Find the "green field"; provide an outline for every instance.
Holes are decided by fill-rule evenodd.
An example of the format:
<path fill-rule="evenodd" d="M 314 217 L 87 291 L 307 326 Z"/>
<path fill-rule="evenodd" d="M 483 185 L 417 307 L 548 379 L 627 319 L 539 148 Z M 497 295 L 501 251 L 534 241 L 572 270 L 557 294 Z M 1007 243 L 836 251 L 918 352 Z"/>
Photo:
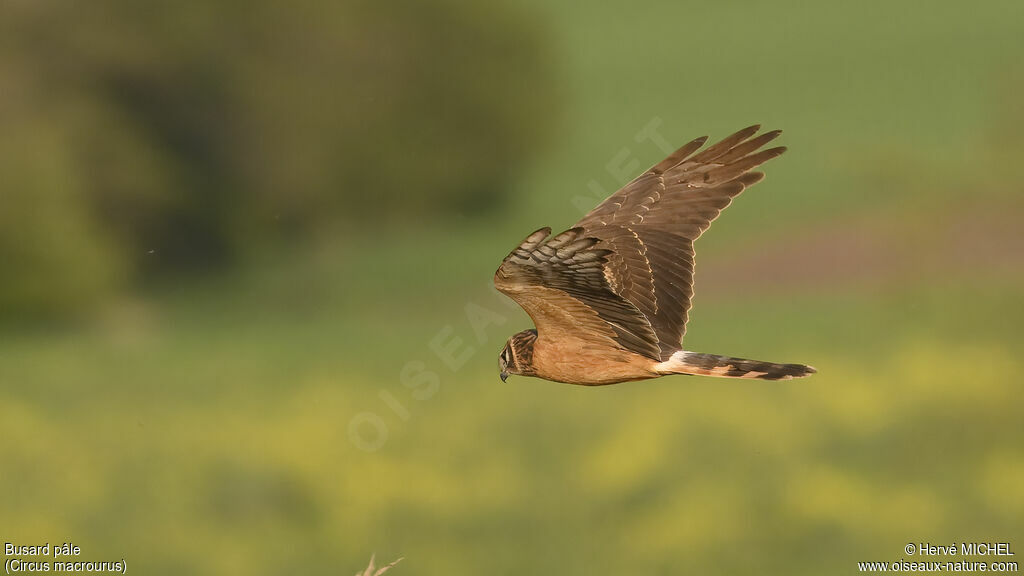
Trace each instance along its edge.
<path fill-rule="evenodd" d="M 628 6 L 531 2 L 524 9 L 541 23 L 551 45 L 561 104 L 551 110 L 551 137 L 514 186 L 515 200 L 487 218 L 460 213 L 379 235 L 369 226 L 335 234 L 310 251 L 271 253 L 226 273 L 162 283 L 110 302 L 77 323 L 18 324 L 0 329 L 0 539 L 21 544 L 74 541 L 88 560 L 124 559 L 136 574 L 353 574 L 375 553 L 383 561 L 406 557 L 390 574 L 849 574 L 859 561 L 899 560 L 907 542 L 1007 541 L 1024 548 L 1023 306 L 1024 110 L 1024 5 L 1017 2 L 862 4 L 641 3 Z M 573 199 L 588 195 L 591 181 L 609 193 L 624 182 L 606 165 L 624 160 L 638 172 L 662 158 L 657 145 L 633 137 L 651 121 L 674 146 L 705 133 L 716 138 L 755 122 L 781 129 L 789 152 L 767 165 L 768 179 L 740 197 L 699 243 L 695 306 L 686 338 L 686 349 L 813 365 L 819 375 L 786 383 L 679 377 L 590 389 L 516 377 L 500 383 L 496 358 L 507 336 L 530 325 L 525 314 L 488 289 L 495 267 L 523 236 L 540 226 L 569 227 L 581 214 Z M 432 348 L 436 339 L 465 358 L 455 370 Z M 466 308 L 485 311 L 492 322 L 475 330 Z"/>

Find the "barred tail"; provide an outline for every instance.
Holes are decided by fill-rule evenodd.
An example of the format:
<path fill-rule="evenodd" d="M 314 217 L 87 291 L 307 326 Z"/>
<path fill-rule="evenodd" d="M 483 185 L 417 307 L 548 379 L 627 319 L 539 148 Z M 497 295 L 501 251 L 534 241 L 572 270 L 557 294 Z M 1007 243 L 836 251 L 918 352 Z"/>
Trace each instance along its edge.
<path fill-rule="evenodd" d="M 655 370 L 661 374 L 689 374 L 733 378 L 753 378 L 769 380 L 775 380 L 805 377 L 816 372 L 815 367 L 799 364 L 783 364 L 686 351 L 674 352 L 669 359 L 656 365 Z"/>

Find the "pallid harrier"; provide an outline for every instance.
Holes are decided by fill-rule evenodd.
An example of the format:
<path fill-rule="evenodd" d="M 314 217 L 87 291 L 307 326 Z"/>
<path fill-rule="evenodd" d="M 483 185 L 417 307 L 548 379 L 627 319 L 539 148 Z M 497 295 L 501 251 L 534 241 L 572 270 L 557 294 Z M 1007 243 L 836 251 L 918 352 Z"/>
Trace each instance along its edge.
<path fill-rule="evenodd" d="M 775 380 L 806 376 L 815 372 L 814 367 L 798 364 L 782 364 L 685 351 L 681 345 L 693 294 L 694 242 L 734 197 L 765 177 L 752 169 L 786 151 L 784 146 L 758 151 L 782 132 L 774 131 L 755 136 L 761 127 L 752 125 L 695 154 L 707 140 L 705 136 L 688 143 L 601 203 L 571 228 L 553 237 L 547 226 L 529 235 L 502 263 L 494 277 L 495 286 L 518 303 L 533 320 L 537 328 L 513 334 L 500 355 L 501 379 L 513 374 L 583 385 L 600 385 L 680 374 Z"/>

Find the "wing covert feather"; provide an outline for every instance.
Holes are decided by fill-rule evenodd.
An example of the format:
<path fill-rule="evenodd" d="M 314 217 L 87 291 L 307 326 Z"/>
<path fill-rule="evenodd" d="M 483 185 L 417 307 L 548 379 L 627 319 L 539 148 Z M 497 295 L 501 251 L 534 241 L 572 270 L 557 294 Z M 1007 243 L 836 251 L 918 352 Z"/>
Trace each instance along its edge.
<path fill-rule="evenodd" d="M 607 258 L 613 251 L 595 248 L 599 240 L 585 235 L 583 228 L 572 228 L 549 239 L 550 229 L 544 228 L 532 234 L 504 260 L 495 275 L 494 282 L 496 287 L 519 303 L 532 318 L 541 337 L 548 333 L 569 332 L 582 339 L 606 345 L 617 345 L 653 359 L 659 359 L 661 354 L 656 335 L 648 320 L 634 304 L 611 289 L 606 276 Z M 581 312 L 578 304 L 585 306 L 592 314 Z M 540 296 L 544 296 L 545 302 L 537 301 Z"/>

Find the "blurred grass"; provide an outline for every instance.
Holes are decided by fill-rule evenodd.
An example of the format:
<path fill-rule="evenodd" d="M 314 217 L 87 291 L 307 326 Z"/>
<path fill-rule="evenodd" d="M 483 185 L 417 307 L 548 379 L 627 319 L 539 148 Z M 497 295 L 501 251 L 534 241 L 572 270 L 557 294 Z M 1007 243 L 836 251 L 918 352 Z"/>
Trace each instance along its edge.
<path fill-rule="evenodd" d="M 587 391 L 524 379 L 505 386 L 497 382 L 489 349 L 454 376 L 427 354 L 423 341 L 407 357 L 425 356 L 443 377 L 437 397 L 418 403 L 398 384 L 397 367 L 369 376 L 315 344 L 330 330 L 330 318 L 286 327 L 254 319 L 234 328 L 246 338 L 228 343 L 189 323 L 163 332 L 160 341 L 124 343 L 103 334 L 82 335 L 75 343 L 5 342 L 2 380 L 20 384 L 2 408 L 5 514 L 25 541 L 69 533 L 89 551 L 128 555 L 148 573 L 301 570 L 321 574 L 364 557 L 366 550 L 408 555 L 418 572 L 478 573 L 496 564 L 520 572 L 540 564 L 557 573 L 684 570 L 715 566 L 737 571 L 786 571 L 797 556 L 808 574 L 884 552 L 906 539 L 1011 538 L 1018 535 L 1024 467 L 1016 380 L 1019 338 L 993 327 L 1018 325 L 1022 314 L 1002 306 L 1019 292 L 1020 279 L 991 283 L 990 299 L 977 299 L 972 287 L 957 286 L 874 297 L 840 295 L 770 308 L 737 305 L 710 307 L 693 327 L 693 347 L 814 362 L 822 372 L 812 380 L 773 384 L 678 378 Z M 380 452 L 361 453 L 346 438 L 347 418 L 366 409 L 384 417 L 391 435 Z M 413 414 L 403 423 L 375 397 L 379 388 L 391 391 Z"/>
<path fill-rule="evenodd" d="M 18 544 L 71 539 L 92 558 L 124 557 L 144 574 L 351 573 L 370 555 L 407 558 L 394 574 L 552 573 L 556 574 L 720 572 L 810 574 L 850 572 L 858 560 L 897 560 L 906 541 L 1023 540 L 1024 433 L 1020 420 L 1022 236 L 1007 225 L 1021 209 L 1021 153 L 1019 95 L 1024 24 L 1019 3 L 989 3 L 966 12 L 957 3 L 832 5 L 723 3 L 692 5 L 646 2 L 630 6 L 527 3 L 554 35 L 570 107 L 550 151 L 517 185 L 519 199 L 492 221 L 454 212 L 436 222 L 382 234 L 357 225 L 310 249 L 266 254 L 243 270 L 196 280 L 172 280 L 116 302 L 74 327 L 25 326 L 0 331 L 0 495 L 0 516 Z M 568 226 L 579 215 L 572 202 L 594 179 L 610 191 L 619 185 L 604 167 L 625 145 L 642 168 L 660 159 L 658 148 L 632 138 L 654 116 L 674 145 L 706 132 L 716 137 L 755 121 L 782 128 L 791 152 L 770 164 L 768 180 L 738 200 L 698 245 L 697 297 L 687 338 L 688 349 L 814 364 L 821 372 L 810 380 L 771 384 L 681 377 L 588 390 L 528 379 L 497 380 L 496 355 L 505 338 L 529 322 L 486 288 L 499 259 L 525 234 L 541 225 Z M 866 257 L 822 259 L 795 283 L 785 271 L 728 291 L 727 267 L 797 237 L 813 245 L 828 229 L 840 230 Z M 349 420 L 365 410 L 380 415 L 390 434 L 379 452 L 362 452 L 348 439 Z M 444 326 L 478 351 L 455 373 L 431 352 L 429 343 Z M 419 360 L 441 379 L 436 396 L 418 401 L 399 379 L 404 364 Z M 478 341 L 464 314 L 471 301 L 508 318 Z M 410 414 L 405 421 L 381 399 L 388 391 Z"/>

